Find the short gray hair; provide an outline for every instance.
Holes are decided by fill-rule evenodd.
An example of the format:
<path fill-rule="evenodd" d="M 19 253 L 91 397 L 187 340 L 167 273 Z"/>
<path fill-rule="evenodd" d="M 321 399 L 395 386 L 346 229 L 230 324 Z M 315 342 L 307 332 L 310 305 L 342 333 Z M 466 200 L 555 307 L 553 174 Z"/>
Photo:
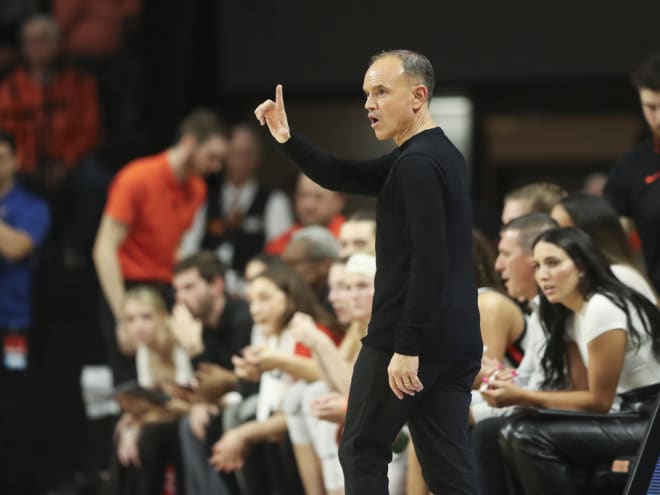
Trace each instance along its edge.
<path fill-rule="evenodd" d="M 401 61 L 403 68 L 405 74 L 409 76 L 420 80 L 426 87 L 428 91 L 428 100 L 429 106 L 434 90 L 435 82 L 434 69 L 429 59 L 425 56 L 419 53 L 409 50 L 398 49 L 386 51 L 373 55 L 370 60 L 370 65 L 382 58 L 388 56 L 392 56 L 397 58 Z"/>
<path fill-rule="evenodd" d="M 535 240 L 546 231 L 554 229 L 560 225 L 548 214 L 538 212 L 536 213 L 530 213 L 514 219 L 502 227 L 501 234 L 509 230 L 518 232 L 518 244 L 526 251 L 530 253 Z"/>
<path fill-rule="evenodd" d="M 292 236 L 291 242 L 298 241 L 302 241 L 308 244 L 308 250 L 307 254 L 309 259 L 317 260 L 329 258 L 334 259 L 339 259 L 339 243 L 329 230 L 323 226 L 313 225 L 301 229 Z"/>

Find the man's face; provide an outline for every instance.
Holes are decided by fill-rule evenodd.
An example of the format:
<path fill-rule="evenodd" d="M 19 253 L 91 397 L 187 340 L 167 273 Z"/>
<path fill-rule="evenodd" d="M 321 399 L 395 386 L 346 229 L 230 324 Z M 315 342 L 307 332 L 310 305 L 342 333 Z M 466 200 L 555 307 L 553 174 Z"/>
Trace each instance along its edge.
<path fill-rule="evenodd" d="M 203 279 L 196 268 L 191 268 L 175 275 L 173 279 L 173 285 L 175 289 L 177 303 L 183 304 L 197 320 L 205 321 L 209 317 L 213 304 L 214 297 L 221 297 L 216 287 Z"/>
<path fill-rule="evenodd" d="M 640 100 L 644 116 L 651 131 L 656 138 L 660 138 L 660 90 L 654 90 L 646 88 L 641 88 L 639 91 Z"/>
<path fill-rule="evenodd" d="M 375 227 L 374 222 L 366 220 L 364 221 L 348 221 L 344 223 L 340 231 L 339 237 L 340 247 L 340 257 L 345 258 L 357 252 L 365 252 L 370 253 L 375 251 Z"/>
<path fill-rule="evenodd" d="M 28 65 L 41 67 L 50 65 L 55 61 L 58 55 L 59 47 L 58 34 L 54 32 L 53 27 L 46 22 L 41 20 L 34 20 L 26 25 L 23 29 L 21 39 L 22 51 Z"/>
<path fill-rule="evenodd" d="M 8 143 L 0 143 L 0 188 L 12 180 L 16 167 L 16 157 Z"/>
<path fill-rule="evenodd" d="M 248 130 L 238 128 L 233 133 L 229 145 L 226 163 L 226 172 L 228 177 L 232 180 L 238 183 L 242 183 L 256 173 L 259 167 L 261 158 L 261 152 L 260 145 L 255 136 Z"/>
<path fill-rule="evenodd" d="M 364 77 L 363 90 L 366 96 L 365 108 L 368 112 L 368 118 L 378 140 L 394 139 L 410 131 L 419 104 L 414 95 L 415 82 L 405 73 L 400 59 L 394 56 L 384 56 L 373 63 L 368 69 Z"/>
<path fill-rule="evenodd" d="M 196 146 L 192 156 L 194 170 L 197 175 L 206 176 L 214 174 L 221 170 L 228 148 L 228 141 L 222 136 L 215 134 Z"/>
<path fill-rule="evenodd" d="M 296 188 L 295 195 L 295 210 L 299 221 L 303 226 L 316 225 L 326 226 L 334 216 L 340 213 L 344 206 L 345 201 L 343 196 L 335 192 L 323 188 L 312 181 L 304 175 L 300 175 Z"/>
<path fill-rule="evenodd" d="M 530 300 L 537 294 L 537 288 L 534 276 L 534 266 L 532 256 L 519 244 L 519 236 L 520 232 L 517 230 L 509 229 L 502 232 L 498 247 L 498 254 L 495 265 L 496 271 L 500 273 L 508 293 L 513 298 L 517 300 Z"/>

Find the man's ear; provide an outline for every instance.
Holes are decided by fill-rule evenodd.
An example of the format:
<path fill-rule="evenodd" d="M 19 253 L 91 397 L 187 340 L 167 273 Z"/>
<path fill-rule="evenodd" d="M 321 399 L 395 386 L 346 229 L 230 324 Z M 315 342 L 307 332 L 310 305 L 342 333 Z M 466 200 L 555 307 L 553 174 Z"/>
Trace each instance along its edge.
<path fill-rule="evenodd" d="M 415 111 L 419 110 L 419 109 L 428 104 L 429 97 L 428 88 L 424 85 L 420 84 L 413 88 L 413 107 Z"/>

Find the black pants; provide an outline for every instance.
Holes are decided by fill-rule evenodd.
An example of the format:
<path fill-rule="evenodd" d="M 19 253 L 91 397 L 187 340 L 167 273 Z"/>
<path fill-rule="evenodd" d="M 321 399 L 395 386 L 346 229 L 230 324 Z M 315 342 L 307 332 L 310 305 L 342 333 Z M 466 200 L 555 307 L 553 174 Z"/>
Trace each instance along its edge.
<path fill-rule="evenodd" d="M 532 414 L 520 414 L 511 418 L 501 431 L 499 440 L 500 446 L 516 482 L 524 493 L 539 495 L 547 494 L 576 495 L 580 493 L 576 482 L 575 469 L 592 469 L 601 464 L 608 464 L 618 456 L 634 456 L 643 437 L 649 418 L 634 416 L 626 418 L 614 416 L 600 415 L 593 417 L 586 415 L 571 417 L 557 417 Z"/>
<path fill-rule="evenodd" d="M 511 416 L 501 416 L 486 419 L 476 424 L 471 430 L 471 442 L 476 461 L 478 475 L 482 495 L 508 495 L 509 491 L 507 479 L 506 464 L 499 446 L 500 429 L 510 421 Z"/>
<path fill-rule="evenodd" d="M 479 361 L 459 363 L 421 363 L 418 375 L 425 389 L 413 397 L 407 396 L 402 400 L 398 400 L 389 387 L 387 369 L 392 354 L 363 346 L 356 362 L 351 383 L 345 429 L 340 446 L 339 455 L 345 478 L 345 491 L 347 495 L 388 494 L 387 466 L 392 457 L 391 445 L 404 423 L 408 424 L 427 486 L 433 493 L 474 495 L 479 493 L 474 459 L 469 444 L 468 422 L 471 384 L 479 368 Z"/>

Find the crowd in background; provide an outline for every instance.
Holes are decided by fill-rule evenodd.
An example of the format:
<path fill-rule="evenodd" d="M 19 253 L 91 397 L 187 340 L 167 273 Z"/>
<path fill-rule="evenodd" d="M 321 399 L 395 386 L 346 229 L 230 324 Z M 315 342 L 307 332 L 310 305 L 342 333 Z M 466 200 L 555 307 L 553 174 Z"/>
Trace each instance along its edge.
<path fill-rule="evenodd" d="M 136 124 L 130 103 L 138 91 L 120 77 L 131 58 L 121 53 L 121 33 L 139 9 L 138 2 L 125 1 L 101 21 L 76 1 L 56 1 L 53 16 L 37 15 L 21 25 L 18 63 L 0 79 L 0 330 L 2 338 L 0 449 L 9 462 L 0 465 L 0 493 L 25 493 L 34 486 L 33 443 L 25 441 L 35 421 L 29 396 L 33 328 L 41 323 L 33 298 L 50 251 L 70 270 L 93 269 L 100 286 L 94 331 L 103 347 L 97 364 L 82 369 L 81 385 L 92 441 L 87 489 L 120 494 L 343 494 L 343 477 L 338 455 L 352 367 L 369 324 L 376 271 L 376 219 L 373 211 L 346 212 L 347 196 L 322 188 L 300 173 L 292 196 L 261 183 L 262 133 L 247 122 L 228 124 L 210 109 L 195 110 L 182 120 L 170 147 L 147 157 L 115 150 L 115 137 Z M 639 68 L 633 79 L 652 135 L 614 166 L 604 189 L 568 192 L 551 183 L 533 183 L 506 193 L 499 239 L 489 239 L 475 228 L 473 236 L 473 275 L 477 286 L 484 354 L 482 368 L 474 384 L 471 413 L 472 439 L 484 493 L 578 493 L 578 487 L 602 494 L 623 486 L 609 468 L 614 460 L 631 459 L 642 437 L 649 407 L 660 389 L 660 318 L 656 296 L 660 284 L 660 60 L 656 56 Z M 406 427 L 392 445 L 390 493 L 428 493 Z M 602 487 L 597 472 L 609 473 Z"/>

